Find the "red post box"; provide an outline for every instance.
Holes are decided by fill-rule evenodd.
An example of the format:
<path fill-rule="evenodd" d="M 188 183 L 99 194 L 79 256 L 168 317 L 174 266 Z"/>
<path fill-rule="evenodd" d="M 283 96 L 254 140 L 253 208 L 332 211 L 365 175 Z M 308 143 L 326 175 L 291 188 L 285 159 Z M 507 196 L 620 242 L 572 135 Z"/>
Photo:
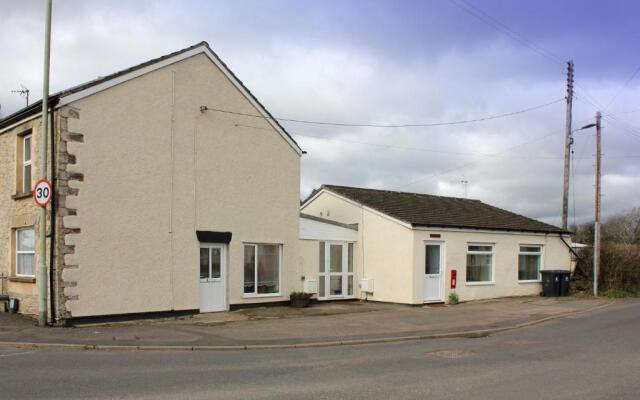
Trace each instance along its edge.
<path fill-rule="evenodd" d="M 452 269 L 451 272 L 451 283 L 450 285 L 451 289 L 455 289 L 456 287 L 457 275 L 457 271 L 456 269 Z"/>

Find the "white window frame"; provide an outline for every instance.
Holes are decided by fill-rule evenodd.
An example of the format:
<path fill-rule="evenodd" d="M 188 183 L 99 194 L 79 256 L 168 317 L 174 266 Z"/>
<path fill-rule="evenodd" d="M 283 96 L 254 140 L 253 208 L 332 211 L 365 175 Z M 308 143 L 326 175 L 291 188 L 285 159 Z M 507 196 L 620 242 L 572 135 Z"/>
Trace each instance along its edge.
<path fill-rule="evenodd" d="M 22 137 L 22 186 L 21 190 L 23 193 L 27 193 L 31 191 L 31 180 L 33 172 L 32 162 L 33 154 L 32 138 L 32 134 L 28 134 Z M 27 144 L 27 139 L 29 142 L 29 153 L 30 157 L 28 161 L 25 160 Z M 31 168 L 29 182 L 26 181 L 26 170 L 27 166 Z"/>
<path fill-rule="evenodd" d="M 255 251 L 254 274 L 254 293 L 244 293 L 244 273 L 243 276 L 243 286 L 242 291 L 243 293 L 242 298 L 257 298 L 278 297 L 282 297 L 282 274 L 283 252 L 283 245 L 279 243 L 243 243 L 243 269 L 244 267 L 244 248 L 247 246 L 253 246 Z M 258 287 L 258 247 L 261 245 L 274 246 L 278 246 L 278 293 L 257 293 Z"/>
<path fill-rule="evenodd" d="M 471 243 L 467 243 L 467 247 L 465 257 L 465 286 L 472 286 L 495 285 L 495 243 L 481 243 L 473 242 Z M 487 255 L 491 255 L 491 272 L 491 279 L 488 281 L 473 282 L 469 282 L 467 279 L 466 273 L 468 265 L 468 259 L 467 254 Z M 491 246 L 491 251 L 470 251 L 469 248 L 471 246 Z"/>
<path fill-rule="evenodd" d="M 544 246 L 540 244 L 519 244 L 519 248 L 517 266 L 517 272 L 519 278 L 519 263 L 520 255 L 539 255 L 538 275 L 538 279 L 532 280 L 520 280 L 518 277 L 518 283 L 539 283 L 542 281 L 541 276 L 541 271 L 543 270 L 544 260 Z M 523 247 L 539 247 L 540 250 L 537 252 L 524 252 L 520 249 Z"/>
<path fill-rule="evenodd" d="M 355 298 L 356 284 L 355 278 L 356 264 L 356 242 L 334 241 L 323 241 L 324 245 L 324 260 L 325 264 L 324 273 L 320 272 L 318 267 L 318 282 L 322 279 L 324 279 L 325 296 L 320 297 L 319 289 L 320 285 L 318 283 L 318 300 L 345 299 L 350 299 Z M 330 272 L 330 245 L 342 245 L 342 272 Z M 330 288 L 331 276 L 342 276 L 342 295 L 328 295 Z M 353 260 L 352 258 L 353 269 L 350 273 L 348 270 L 349 244 L 353 245 Z M 348 281 L 349 277 L 352 277 L 353 286 L 351 295 L 348 294 Z"/>
<path fill-rule="evenodd" d="M 34 227 L 25 227 L 21 228 L 15 229 L 15 272 L 16 276 L 21 277 L 26 277 L 35 278 L 36 268 L 35 251 L 36 243 L 35 231 Z M 19 232 L 29 230 L 34 231 L 34 250 L 30 251 L 18 250 L 19 246 Z M 34 274 L 23 274 L 19 273 L 19 254 L 29 254 L 33 255 L 33 262 Z"/>

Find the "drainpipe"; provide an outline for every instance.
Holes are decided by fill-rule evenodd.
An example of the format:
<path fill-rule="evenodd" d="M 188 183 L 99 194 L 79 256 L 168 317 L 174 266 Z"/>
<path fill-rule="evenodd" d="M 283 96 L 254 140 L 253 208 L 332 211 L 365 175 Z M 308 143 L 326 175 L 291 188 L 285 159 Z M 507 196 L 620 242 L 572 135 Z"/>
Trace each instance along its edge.
<path fill-rule="evenodd" d="M 57 321 L 55 293 L 55 265 L 54 261 L 56 242 L 56 210 L 57 204 L 56 183 L 57 175 L 56 177 L 55 162 L 56 158 L 55 133 L 54 102 L 52 102 L 52 110 L 50 116 L 50 130 L 51 166 L 50 173 L 52 189 L 52 194 L 50 214 L 50 240 L 49 257 L 50 263 L 49 267 L 50 307 L 50 313 L 51 323 L 55 324 Z"/>

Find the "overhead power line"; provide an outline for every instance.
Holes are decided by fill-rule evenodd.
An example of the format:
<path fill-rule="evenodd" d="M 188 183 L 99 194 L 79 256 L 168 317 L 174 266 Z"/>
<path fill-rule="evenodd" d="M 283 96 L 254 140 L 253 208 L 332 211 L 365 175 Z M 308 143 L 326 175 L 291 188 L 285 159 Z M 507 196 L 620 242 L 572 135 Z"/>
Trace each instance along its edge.
<path fill-rule="evenodd" d="M 564 101 L 564 99 L 557 99 L 557 100 L 512 112 L 472 119 L 453 121 L 429 123 L 393 124 L 348 123 L 327 121 L 307 120 L 278 117 L 273 117 L 221 109 L 205 106 L 201 106 L 201 112 L 210 111 L 248 117 L 274 120 L 280 122 L 287 122 L 316 125 L 351 127 L 389 128 L 433 127 L 451 125 L 457 125 L 469 123 L 480 122 L 502 118 L 516 115 L 540 109 Z"/>
<path fill-rule="evenodd" d="M 550 51 L 538 45 L 523 35 L 513 30 L 503 23 L 490 15 L 478 7 L 464 0 L 449 0 L 455 5 L 464 11 L 497 30 L 524 45 L 543 57 L 553 62 L 564 65 L 564 61 Z"/>
<path fill-rule="evenodd" d="M 560 132 L 564 132 L 564 129 L 559 131 L 555 131 L 545 135 L 535 138 L 513 146 L 508 147 L 504 149 L 489 156 L 474 160 L 459 166 L 452 168 L 446 170 L 441 172 L 437 172 L 424 177 L 393 188 L 395 190 L 407 187 L 422 182 L 429 181 L 439 176 L 479 163 L 489 158 L 493 158 L 508 152 L 516 148 L 524 146 L 534 142 L 542 140 L 554 135 L 558 134 Z M 591 119 L 584 121 L 585 122 L 591 120 Z"/>
<path fill-rule="evenodd" d="M 603 110 L 604 111 L 605 111 L 614 103 L 617 98 L 624 90 L 634 79 L 636 76 L 640 71 L 640 66 L 638 66 L 627 80 L 614 95 L 612 98 Z"/>

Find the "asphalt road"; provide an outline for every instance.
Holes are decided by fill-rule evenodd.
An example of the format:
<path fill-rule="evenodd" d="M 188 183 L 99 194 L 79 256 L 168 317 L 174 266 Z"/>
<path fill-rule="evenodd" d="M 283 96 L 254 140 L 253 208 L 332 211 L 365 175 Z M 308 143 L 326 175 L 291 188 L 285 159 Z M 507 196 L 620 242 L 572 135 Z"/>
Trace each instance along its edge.
<path fill-rule="evenodd" d="M 640 399 L 640 301 L 623 301 L 600 310 L 483 338 L 435 340 L 402 343 L 307 349 L 212 352 L 162 351 L 107 352 L 91 351 L 40 351 L 20 349 L 0 349 L 0 399 L 332 399 L 582 399 Z"/>

